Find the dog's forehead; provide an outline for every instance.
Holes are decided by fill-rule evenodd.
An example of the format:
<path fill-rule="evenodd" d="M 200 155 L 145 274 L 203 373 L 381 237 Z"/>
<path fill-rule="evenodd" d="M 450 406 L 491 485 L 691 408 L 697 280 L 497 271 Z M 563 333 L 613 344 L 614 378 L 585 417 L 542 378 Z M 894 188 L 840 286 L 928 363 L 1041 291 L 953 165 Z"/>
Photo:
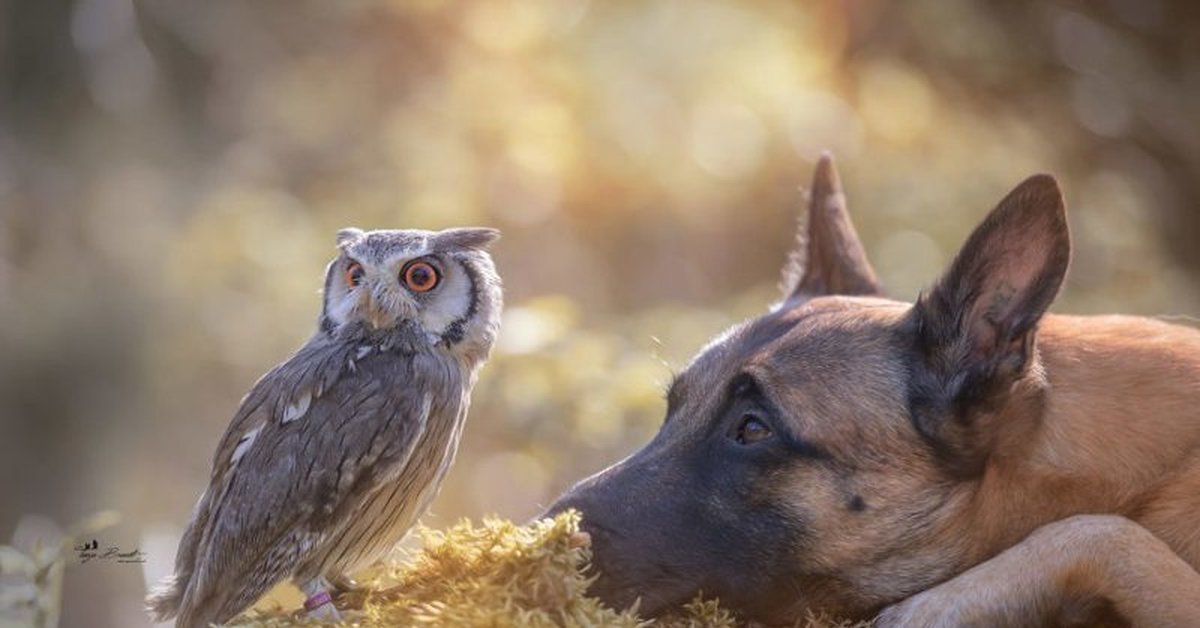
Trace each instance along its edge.
<path fill-rule="evenodd" d="M 848 368 L 859 370 L 870 363 L 880 361 L 885 354 L 891 353 L 897 324 L 909 308 L 908 304 L 872 298 L 825 297 L 788 313 L 791 324 L 772 341 L 758 345 L 746 359 L 748 369 L 789 372 L 802 365 L 808 371 L 816 367 L 837 369 Z"/>
<path fill-rule="evenodd" d="M 865 451 L 897 446 L 902 439 L 893 438 L 905 432 L 908 402 L 909 354 L 903 320 L 911 305 L 892 302 L 869 301 L 839 310 L 825 310 L 801 321 L 774 343 L 765 346 L 748 359 L 745 370 L 754 374 L 765 392 L 782 411 L 783 416 L 796 432 L 823 443 L 840 458 L 860 457 Z M 870 438 L 866 434 L 885 434 L 888 438 Z"/>
<path fill-rule="evenodd" d="M 841 396 L 849 387 L 872 384 L 889 387 L 901 378 L 901 365 L 895 363 L 895 327 L 910 305 L 883 299 L 858 297 L 822 297 L 792 308 L 775 311 L 730 329 L 712 341 L 679 376 L 678 384 L 692 395 L 700 390 L 703 397 L 719 395 L 738 374 L 750 373 L 764 385 L 781 394 L 811 395 L 819 398 L 826 395 Z M 814 391 L 813 384 L 825 389 Z"/>

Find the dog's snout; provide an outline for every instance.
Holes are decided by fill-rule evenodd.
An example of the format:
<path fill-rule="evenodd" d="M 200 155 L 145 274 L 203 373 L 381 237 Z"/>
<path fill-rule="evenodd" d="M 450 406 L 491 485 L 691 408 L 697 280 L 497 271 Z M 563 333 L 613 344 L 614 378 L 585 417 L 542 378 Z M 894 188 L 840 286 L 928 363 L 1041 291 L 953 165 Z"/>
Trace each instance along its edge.
<path fill-rule="evenodd" d="M 564 496 L 561 497 L 548 507 L 538 518 L 552 518 L 568 510 L 573 509 L 579 510 Z"/>
<path fill-rule="evenodd" d="M 594 550 L 598 545 L 603 546 L 613 531 L 601 521 L 600 508 L 596 508 L 585 495 L 578 495 L 573 491 L 561 497 L 544 512 L 542 518 L 553 517 L 569 510 L 574 510 L 580 514 L 580 529 L 592 538 L 591 546 Z"/>
<path fill-rule="evenodd" d="M 541 516 L 543 518 L 551 518 L 568 510 L 575 510 L 584 513 L 587 508 L 585 503 L 586 499 L 581 494 L 578 485 L 559 497 L 555 502 L 551 504 Z"/>

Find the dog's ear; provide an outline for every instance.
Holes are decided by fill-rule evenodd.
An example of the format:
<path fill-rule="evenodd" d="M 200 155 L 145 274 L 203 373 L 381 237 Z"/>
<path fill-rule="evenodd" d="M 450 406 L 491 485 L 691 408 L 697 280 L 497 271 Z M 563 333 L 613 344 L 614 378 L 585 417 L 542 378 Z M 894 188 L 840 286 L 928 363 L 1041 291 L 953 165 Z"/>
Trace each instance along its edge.
<path fill-rule="evenodd" d="M 1037 324 L 1057 294 L 1064 279 L 1070 258 L 1070 242 L 1063 197 L 1054 177 L 1043 174 L 1030 177 L 1010 192 L 976 229 L 937 284 L 920 297 L 911 314 L 923 363 L 915 390 L 914 413 L 918 428 L 925 436 L 945 435 L 947 414 L 954 415 L 954 431 L 963 431 L 972 423 L 972 414 L 982 402 L 996 399 L 992 394 L 1006 391 L 1030 367 Z M 982 444 L 970 443 L 973 450 Z"/>
<path fill-rule="evenodd" d="M 925 348 L 939 354 L 953 370 L 983 368 L 1016 371 L 1026 365 L 1029 341 L 1041 317 L 1058 293 L 1068 267 L 1070 244 L 1063 198 L 1055 178 L 1048 175 L 1036 175 L 1024 181 L 1005 197 L 968 239 L 945 274 L 931 290 L 922 295 L 916 307 L 921 323 Z"/>
<path fill-rule="evenodd" d="M 783 270 L 782 287 L 785 307 L 825 295 L 873 295 L 882 293 L 875 273 L 868 260 L 849 216 L 839 177 L 831 153 L 825 152 L 819 159 L 809 191 L 806 216 L 797 232 L 796 243 Z"/>

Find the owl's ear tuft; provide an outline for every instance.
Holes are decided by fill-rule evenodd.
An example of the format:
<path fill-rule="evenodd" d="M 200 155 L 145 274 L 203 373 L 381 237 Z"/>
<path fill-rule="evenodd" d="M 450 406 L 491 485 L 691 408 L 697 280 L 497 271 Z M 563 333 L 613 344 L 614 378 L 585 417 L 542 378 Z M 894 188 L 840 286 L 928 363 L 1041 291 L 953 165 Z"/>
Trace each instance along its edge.
<path fill-rule="evenodd" d="M 343 247 L 356 241 L 365 235 L 365 232 L 361 229 L 354 227 L 347 227 L 337 231 L 336 236 L 336 242 L 338 247 Z"/>
<path fill-rule="evenodd" d="M 435 235 L 438 245 L 480 250 L 485 250 L 494 242 L 500 238 L 501 232 L 495 228 L 475 227 L 451 228 L 439 232 Z"/>

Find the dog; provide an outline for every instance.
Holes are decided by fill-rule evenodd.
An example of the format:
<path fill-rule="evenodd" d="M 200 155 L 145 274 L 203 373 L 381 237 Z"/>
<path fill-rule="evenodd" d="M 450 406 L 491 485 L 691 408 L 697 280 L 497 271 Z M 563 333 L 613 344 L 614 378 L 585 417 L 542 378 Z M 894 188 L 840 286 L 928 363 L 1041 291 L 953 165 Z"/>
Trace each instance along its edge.
<path fill-rule="evenodd" d="M 1047 315 L 1068 270 L 1071 247 L 1063 195 L 1052 175 L 1036 175 L 1019 184 L 982 220 L 942 276 L 912 304 L 886 299 L 851 222 L 833 159 L 826 153 L 817 163 L 805 220 L 784 271 L 784 299 L 765 314 L 716 336 L 670 384 L 664 424 L 645 448 L 569 489 L 547 512 L 577 509 L 593 544 L 594 594 L 616 608 L 640 601 L 640 610 L 652 616 L 704 593 L 752 621 L 789 625 L 811 612 L 852 619 L 873 619 L 877 626 L 1012 626 L 1075 625 L 1200 626 L 1200 331 L 1145 317 Z"/>

